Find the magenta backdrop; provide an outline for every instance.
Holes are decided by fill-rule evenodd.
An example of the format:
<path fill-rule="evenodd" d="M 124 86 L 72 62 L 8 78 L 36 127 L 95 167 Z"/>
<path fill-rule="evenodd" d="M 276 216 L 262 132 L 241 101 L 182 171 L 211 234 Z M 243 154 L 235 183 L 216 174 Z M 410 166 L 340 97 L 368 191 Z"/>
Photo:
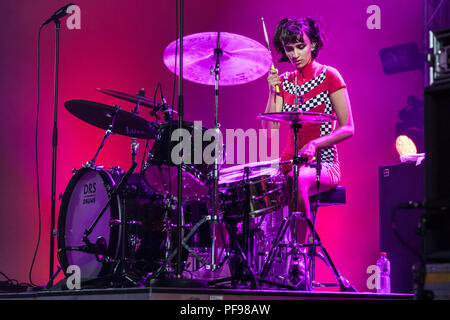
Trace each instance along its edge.
<path fill-rule="evenodd" d="M 356 128 L 354 137 L 339 146 L 343 175 L 342 184 L 348 189 L 347 205 L 321 210 L 318 220 L 318 232 L 340 271 L 361 291 L 366 291 L 367 267 L 376 261 L 379 248 L 378 233 L 378 166 L 399 161 L 394 148 L 394 127 L 399 109 L 405 106 L 408 95 L 421 96 L 423 74 L 417 71 L 388 76 L 384 75 L 378 53 L 384 47 L 414 41 L 421 47 L 422 31 L 422 5 L 420 0 L 376 1 L 371 0 L 315 1 L 288 1 L 289 5 L 274 5 L 273 1 L 230 0 L 226 1 L 195 1 L 185 2 L 185 35 L 202 32 L 217 31 L 236 33 L 264 43 L 260 17 L 264 17 L 269 36 L 273 35 L 275 26 L 282 18 L 308 16 L 319 19 L 327 40 L 317 60 L 339 69 L 348 85 Z M 75 3 L 81 7 L 81 30 L 68 30 L 63 18 L 60 43 L 59 138 L 57 173 L 57 195 L 63 192 L 71 176 L 71 172 L 93 157 L 104 131 L 84 123 L 67 112 L 62 103 L 70 99 L 84 99 L 110 104 L 121 104 L 125 110 L 130 110 L 132 105 L 96 92 L 97 87 L 133 93 L 144 87 L 151 98 L 159 81 L 169 101 L 172 97 L 173 76 L 163 64 L 162 55 L 166 46 L 175 39 L 175 1 L 158 1 L 80 0 Z M 20 281 L 28 281 L 28 272 L 36 244 L 38 231 L 37 196 L 34 143 L 37 93 L 37 27 L 66 1 L 5 0 L 1 2 L 0 17 L 1 42 L 0 59 L 2 78 L 0 89 L 1 172 L 0 249 L 0 271 Z M 33 277 L 34 283 L 45 284 L 48 279 L 51 172 L 51 132 L 53 117 L 54 24 L 48 24 L 41 33 L 41 102 L 39 128 L 39 166 L 43 229 Z M 267 82 L 264 76 L 256 81 L 238 86 L 221 88 L 219 119 L 223 129 L 260 128 L 255 116 L 264 111 L 267 98 Z M 201 120 L 207 128 L 213 125 L 214 96 L 213 87 L 184 82 L 185 120 Z M 108 141 L 97 162 L 104 165 L 118 165 L 127 170 L 130 164 L 130 138 L 115 136 Z M 381 30 L 370 30 L 366 27 L 367 7 L 374 4 L 381 8 Z M 331 272 L 319 266 L 318 280 L 331 280 Z M 290 65 L 275 63 L 281 72 L 290 69 Z M 143 141 L 137 158 L 142 159 Z M 285 139 L 280 142 L 284 148 Z"/>

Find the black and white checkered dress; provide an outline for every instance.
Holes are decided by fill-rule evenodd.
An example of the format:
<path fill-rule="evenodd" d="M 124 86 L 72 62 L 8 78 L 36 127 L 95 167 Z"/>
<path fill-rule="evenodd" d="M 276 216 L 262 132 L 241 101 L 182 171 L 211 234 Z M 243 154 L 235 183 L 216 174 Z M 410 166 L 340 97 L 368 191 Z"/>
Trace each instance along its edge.
<path fill-rule="evenodd" d="M 280 95 L 283 100 L 282 111 L 318 112 L 328 114 L 334 114 L 333 106 L 330 99 L 330 95 L 335 91 L 346 86 L 342 78 L 337 70 L 331 67 L 322 65 L 313 61 L 300 71 L 289 72 L 279 76 L 282 83 L 280 90 Z M 299 130 L 299 138 L 298 151 L 307 143 L 317 138 L 331 133 L 335 126 L 334 122 L 326 122 L 319 124 L 306 124 Z M 325 168 L 339 167 L 337 148 L 334 146 L 323 148 L 320 153 L 322 163 Z M 283 153 L 282 160 L 292 159 L 293 153 L 293 135 L 290 131 L 290 140 Z M 285 173 L 291 170 L 292 165 L 282 168 Z M 339 177 L 335 178 L 340 179 L 340 170 Z"/>

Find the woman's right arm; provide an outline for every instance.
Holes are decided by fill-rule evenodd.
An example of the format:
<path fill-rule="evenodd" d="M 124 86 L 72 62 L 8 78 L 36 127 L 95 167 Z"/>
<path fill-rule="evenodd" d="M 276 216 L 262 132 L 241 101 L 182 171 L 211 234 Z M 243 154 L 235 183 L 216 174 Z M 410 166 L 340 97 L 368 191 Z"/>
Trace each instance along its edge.
<path fill-rule="evenodd" d="M 267 105 L 264 113 L 282 112 L 282 98 L 276 94 L 276 85 L 280 86 L 281 84 L 277 69 L 270 69 L 268 79 L 269 91 L 269 95 Z M 279 129 L 280 125 L 280 122 L 275 122 L 262 120 L 262 127 L 268 129 Z"/>

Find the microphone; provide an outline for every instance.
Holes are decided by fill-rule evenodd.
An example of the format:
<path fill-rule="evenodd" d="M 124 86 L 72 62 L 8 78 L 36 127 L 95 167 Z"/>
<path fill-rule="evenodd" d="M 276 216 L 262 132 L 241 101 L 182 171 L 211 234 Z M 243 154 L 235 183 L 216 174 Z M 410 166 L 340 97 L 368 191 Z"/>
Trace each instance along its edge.
<path fill-rule="evenodd" d="M 49 23 L 53 21 L 61 18 L 68 14 L 67 11 L 68 8 L 74 5 L 73 3 L 70 3 L 56 11 L 51 17 L 44 22 L 41 26 L 42 27 Z"/>
<path fill-rule="evenodd" d="M 169 111 L 168 110 L 168 105 L 165 97 L 163 93 L 162 88 L 160 91 L 161 95 L 161 99 L 163 103 L 162 109 L 164 114 L 165 121 L 169 120 L 171 117 L 171 115 Z"/>
<path fill-rule="evenodd" d="M 101 236 L 99 236 L 96 241 L 95 243 L 91 243 L 87 237 L 84 237 L 83 240 L 86 244 L 85 245 L 77 246 L 67 246 L 63 248 L 59 249 L 59 252 L 66 251 L 80 251 L 85 253 L 94 254 L 96 257 L 97 261 L 102 262 L 105 258 L 107 254 L 107 243 L 105 238 Z"/>

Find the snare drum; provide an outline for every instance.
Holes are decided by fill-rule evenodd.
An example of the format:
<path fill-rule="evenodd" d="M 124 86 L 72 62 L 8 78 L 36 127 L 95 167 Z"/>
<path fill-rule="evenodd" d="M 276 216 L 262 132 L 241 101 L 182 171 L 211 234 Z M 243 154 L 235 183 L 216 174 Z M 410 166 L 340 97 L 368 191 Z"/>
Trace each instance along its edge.
<path fill-rule="evenodd" d="M 258 217 L 275 211 L 285 206 L 286 202 L 284 177 L 276 167 L 259 163 L 250 163 L 250 164 L 235 166 L 220 171 L 219 183 L 220 201 L 221 210 L 225 218 L 236 218 L 241 219 L 245 213 L 249 213 L 252 218 Z M 248 171 L 248 178 L 246 173 Z"/>

